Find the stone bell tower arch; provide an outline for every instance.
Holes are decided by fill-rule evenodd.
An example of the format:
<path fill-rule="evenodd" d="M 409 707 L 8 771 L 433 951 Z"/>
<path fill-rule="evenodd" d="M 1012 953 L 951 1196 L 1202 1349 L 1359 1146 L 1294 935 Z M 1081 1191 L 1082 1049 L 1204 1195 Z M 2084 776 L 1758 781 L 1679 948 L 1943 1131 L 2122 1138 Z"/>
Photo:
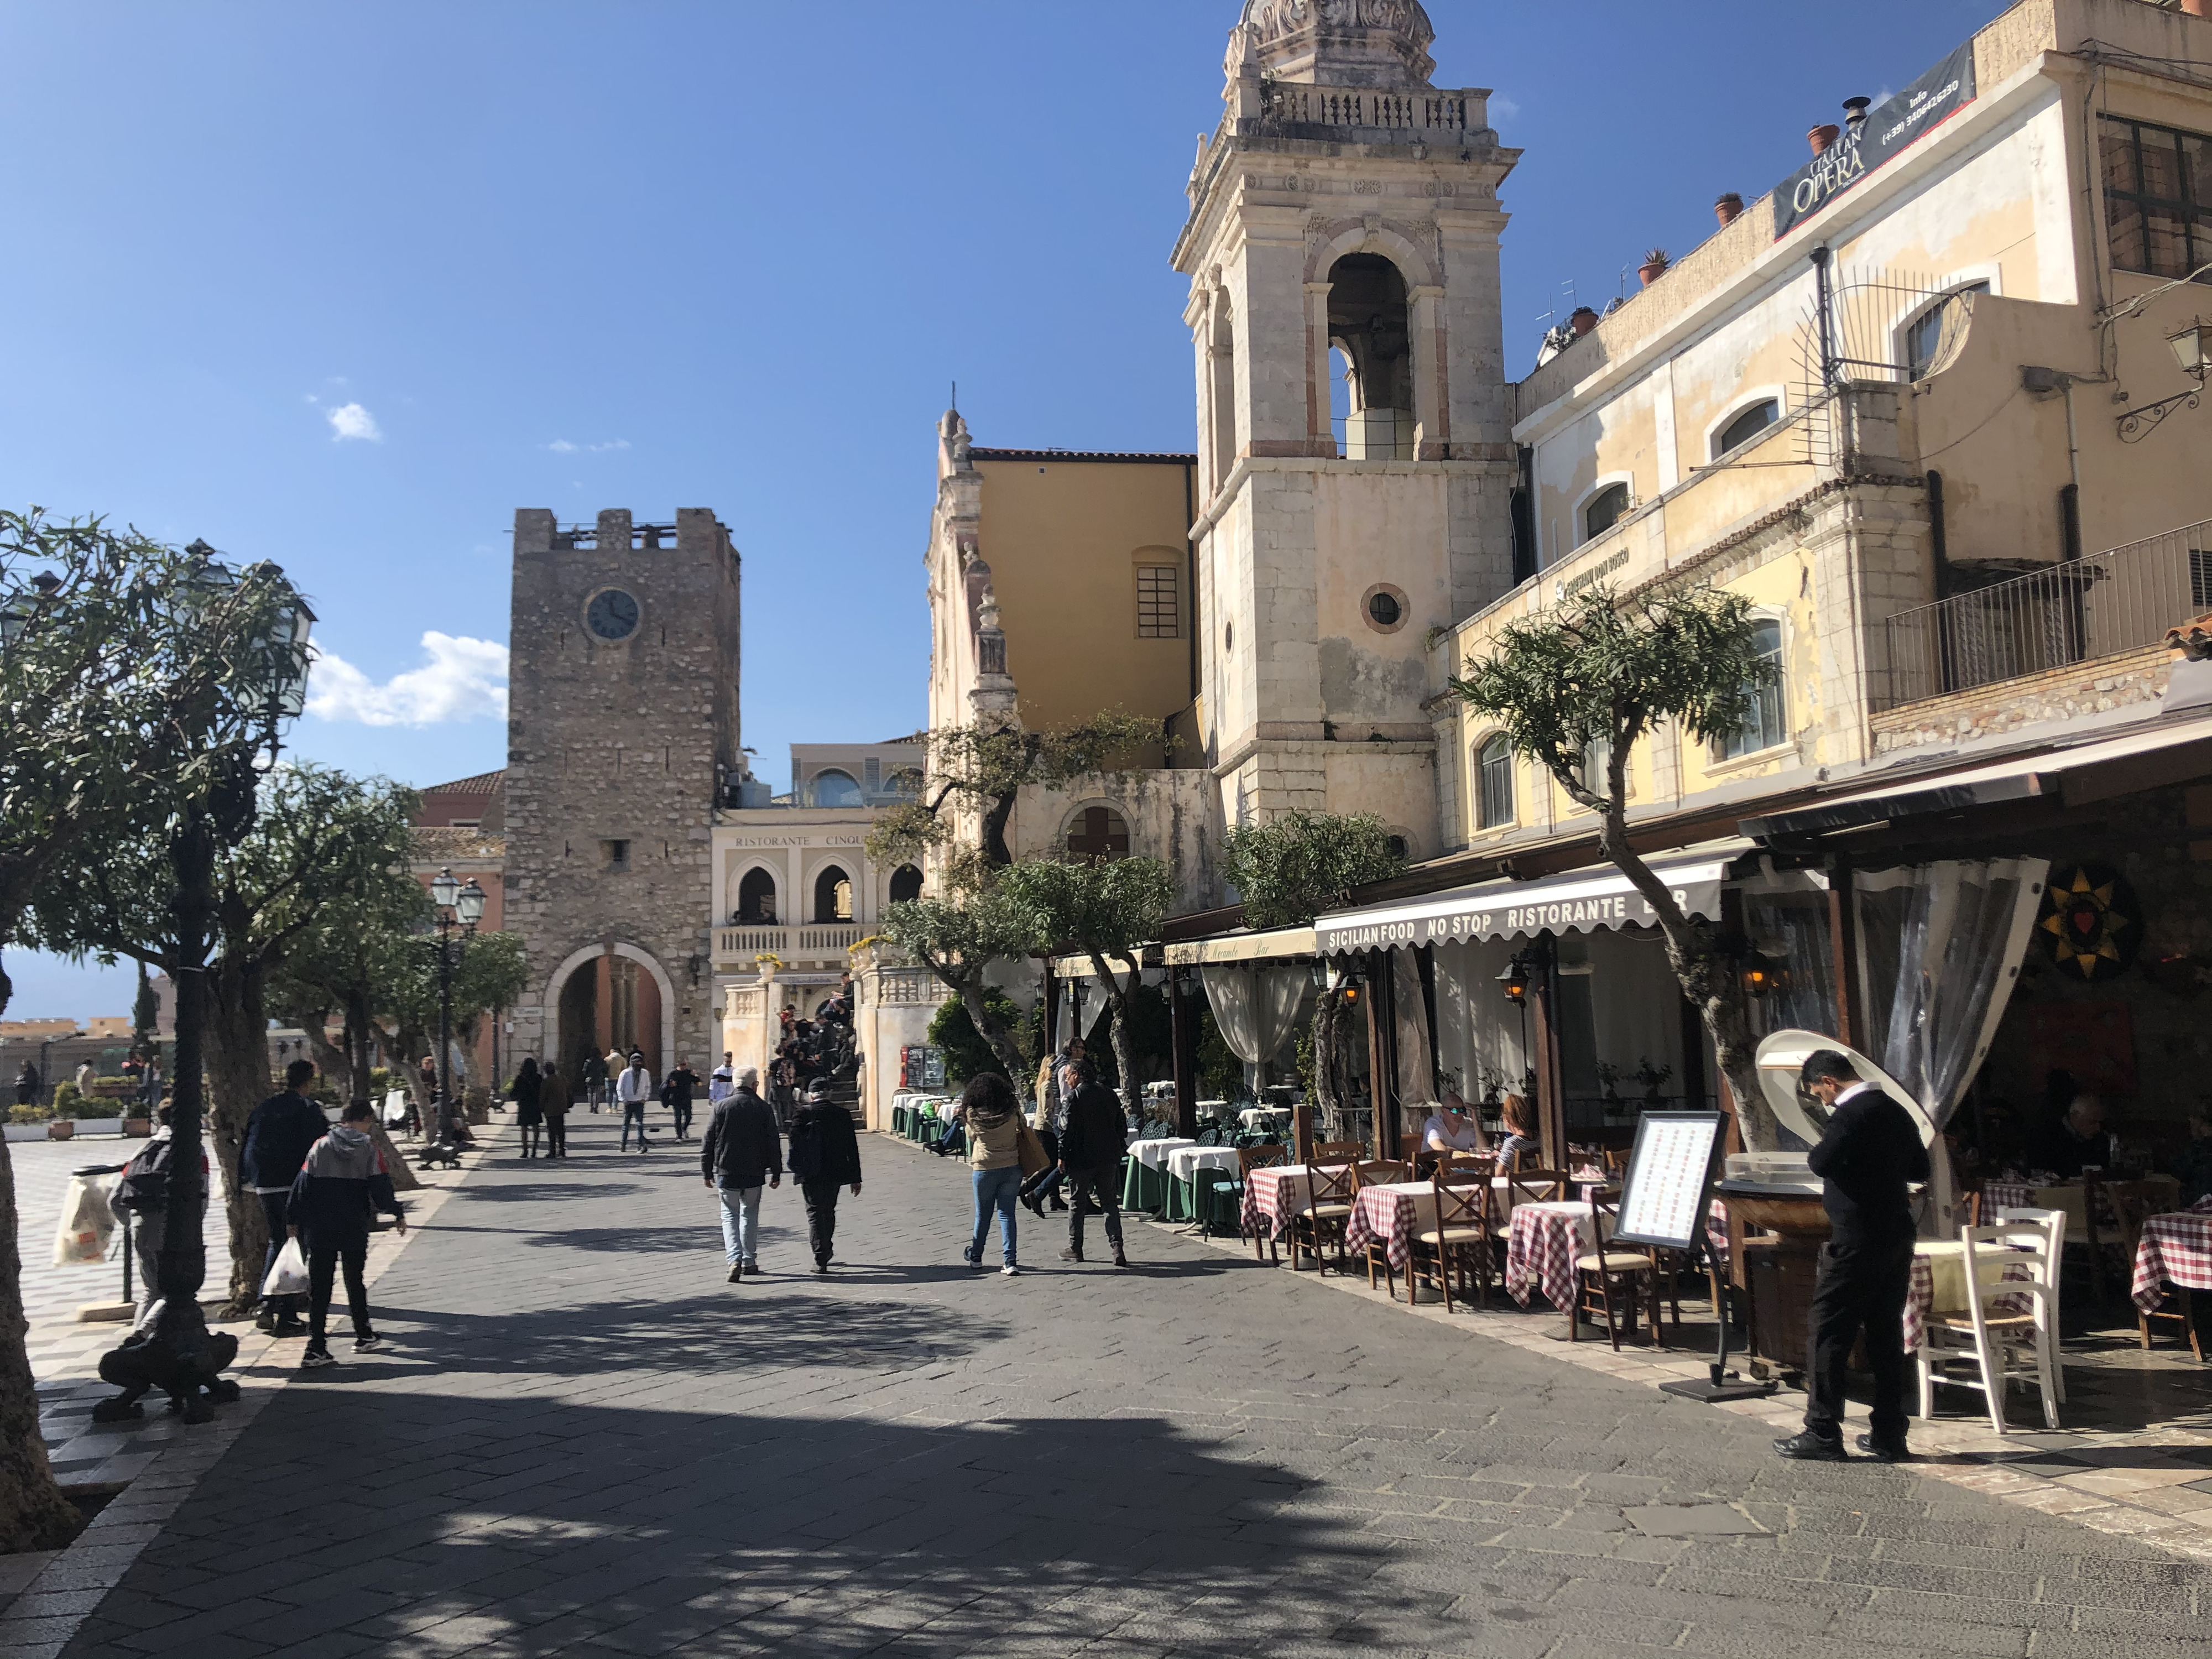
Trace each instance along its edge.
<path fill-rule="evenodd" d="M 1430 693 L 1427 632 L 1462 619 L 1512 587 L 1510 501 L 1516 469 L 1500 313 L 1498 188 L 1519 157 L 1487 125 L 1486 90 L 1435 88 L 1432 27 L 1419 0 L 1249 0 L 1229 43 L 1223 122 L 1201 144 L 1188 188 L 1190 212 L 1172 262 L 1189 279 L 1200 458 L 1196 528 L 1207 754 L 1229 823 L 1296 808 L 1372 811 L 1409 830 L 1417 858 L 1441 851 L 1433 728 L 1420 705 Z M 1346 415 L 1332 415 L 1340 383 Z"/>

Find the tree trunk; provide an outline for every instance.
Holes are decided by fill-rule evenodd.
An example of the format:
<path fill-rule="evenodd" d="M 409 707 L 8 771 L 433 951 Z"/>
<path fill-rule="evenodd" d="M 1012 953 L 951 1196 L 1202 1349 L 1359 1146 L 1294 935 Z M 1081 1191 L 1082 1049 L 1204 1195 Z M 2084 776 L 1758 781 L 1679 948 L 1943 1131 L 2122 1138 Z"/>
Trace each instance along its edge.
<path fill-rule="evenodd" d="M 981 845 L 988 864 L 994 868 L 1010 868 L 1015 861 L 1005 836 L 1006 829 L 1017 799 L 1017 793 L 1011 792 L 994 798 L 992 805 L 983 817 L 981 825 Z"/>
<path fill-rule="evenodd" d="M 207 1070 L 210 1084 L 208 1124 L 211 1154 L 220 1161 L 225 1180 L 231 1244 L 231 1270 L 225 1316 L 236 1317 L 248 1311 L 258 1298 L 268 1239 L 265 1218 L 258 1196 L 241 1187 L 240 1167 L 246 1123 L 252 1111 L 271 1091 L 262 971 L 258 964 L 234 962 L 226 955 L 208 969 Z"/>
<path fill-rule="evenodd" d="M 1136 1118 L 1142 1087 L 1137 1077 L 1129 1033 L 1131 990 L 1125 988 L 1100 951 L 1088 952 L 1095 972 L 1108 997 L 1110 1012 L 1110 1036 L 1121 1085 L 1121 1095 L 1125 1111 Z M 1141 985 L 1141 968 L 1131 963 L 1131 987 Z"/>
<path fill-rule="evenodd" d="M 306 1041 L 320 1072 L 331 1080 L 343 1100 L 349 1101 L 365 1097 L 366 1079 L 364 1075 L 357 1089 L 350 1054 L 330 1043 L 324 1030 L 328 1010 L 313 1014 L 305 1023 Z"/>
<path fill-rule="evenodd" d="M 54 1477 L 38 1425 L 38 1402 L 27 1349 L 27 1322 L 23 1312 L 15 1183 L 6 1142 L 0 1138 L 0 1553 L 60 1548 L 81 1528 L 83 1518 L 63 1494 Z M 0 969 L 0 1013 L 9 1006 L 12 987 L 3 969 Z"/>
<path fill-rule="evenodd" d="M 940 972 L 939 975 L 957 993 L 975 1029 L 984 1037 L 1000 1062 L 1018 1100 L 1021 1099 L 1030 1089 L 1021 1056 L 1009 1030 L 988 1009 L 983 996 L 980 975 L 972 981 L 954 981 Z"/>

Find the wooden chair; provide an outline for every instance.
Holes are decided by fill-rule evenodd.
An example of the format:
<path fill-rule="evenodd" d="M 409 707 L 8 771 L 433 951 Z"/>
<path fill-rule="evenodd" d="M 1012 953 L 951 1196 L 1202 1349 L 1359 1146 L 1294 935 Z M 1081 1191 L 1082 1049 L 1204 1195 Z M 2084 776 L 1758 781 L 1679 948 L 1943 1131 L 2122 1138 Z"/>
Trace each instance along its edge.
<path fill-rule="evenodd" d="M 1243 1215 L 1244 1195 L 1253 1170 L 1283 1166 L 1287 1162 L 1284 1149 L 1279 1145 L 1261 1145 L 1238 1147 L 1238 1168 L 1233 1184 L 1233 1200 L 1240 1218 Z M 1250 1235 L 1257 1260 L 1267 1260 L 1279 1265 L 1279 1258 L 1272 1229 L 1266 1229 L 1264 1238 L 1259 1231 Z"/>
<path fill-rule="evenodd" d="M 1571 1315 L 1569 1340 L 1578 1340 L 1583 1316 L 1593 1314 L 1603 1324 L 1613 1351 L 1620 1352 L 1623 1325 L 1632 1325 L 1638 1304 L 1648 1304 L 1651 1344 L 1663 1349 L 1657 1251 L 1649 1247 L 1615 1246 L 1608 1237 L 1618 1222 L 1618 1190 L 1594 1190 L 1591 1199 L 1596 1249 L 1577 1256 L 1575 1305 Z M 1617 1303 L 1623 1318 L 1616 1319 Z"/>
<path fill-rule="evenodd" d="M 2014 1223 L 1989 1227 L 1962 1226 L 1960 1235 L 1967 1308 L 1966 1316 L 1932 1316 L 1923 1331 L 1918 1358 L 1921 1417 L 1933 1418 L 1934 1389 L 1939 1384 L 1978 1389 L 1984 1394 L 1994 1430 L 2001 1436 L 2007 1431 L 2004 1408 L 2008 1382 L 2034 1379 L 2040 1388 L 2047 1428 L 2058 1431 L 2057 1332 L 2053 1315 L 2059 1260 L 2051 1249 L 2051 1229 L 2042 1224 Z M 1940 1368 L 1948 1362 L 1969 1361 L 1977 1370 L 1972 1377 L 1945 1374 Z M 2025 1313 L 1994 1313 L 1991 1304 L 2024 1298 L 2030 1305 Z M 1996 1275 L 2014 1266 L 2027 1266 L 2032 1277 L 2027 1281 L 2000 1280 Z M 2033 1354 L 2032 1369 L 2016 1363 L 2023 1352 Z"/>
<path fill-rule="evenodd" d="M 1317 1272 L 1324 1272 L 1322 1248 L 1332 1234 L 1335 1239 L 1340 1270 L 1346 1264 L 1345 1232 L 1352 1206 L 1354 1168 L 1366 1148 L 1362 1141 L 1317 1143 L 1302 1176 L 1306 1202 L 1302 1212 L 1293 1216 L 1290 1231 L 1293 1270 L 1297 1271 L 1302 1237 L 1309 1240 Z"/>
<path fill-rule="evenodd" d="M 1405 1182 L 1413 1179 L 1405 1161 L 1388 1160 L 1365 1160 L 1352 1165 L 1352 1188 L 1355 1200 L 1358 1193 L 1367 1187 Z M 1364 1252 L 1370 1288 L 1374 1286 L 1376 1268 L 1379 1262 L 1388 1277 L 1391 1273 L 1387 1254 L 1387 1239 L 1370 1239 Z"/>
<path fill-rule="evenodd" d="M 1455 1267 L 1463 1291 L 1471 1271 L 1480 1304 L 1486 1310 L 1494 1267 L 1491 1200 L 1497 1159 L 1486 1155 L 1448 1152 L 1439 1154 L 1430 1177 L 1437 1225 L 1417 1235 L 1408 1267 L 1409 1302 L 1425 1276 L 1441 1288 L 1448 1313 L 1454 1310 L 1453 1284 Z"/>
<path fill-rule="evenodd" d="M 1632 1149 L 1608 1149 L 1601 1150 L 1602 1166 L 1608 1176 L 1617 1178 L 1626 1174 L 1632 1155 Z"/>
<path fill-rule="evenodd" d="M 2107 1182 L 2094 1176 L 2084 1177 L 2084 1212 L 2093 1287 L 2100 1304 L 2109 1302 L 2106 1277 L 2109 1261 L 2114 1263 L 2121 1296 L 2124 1298 L 2131 1286 L 2134 1260 L 2140 1246 L 2143 1222 L 2166 1195 L 2165 1189 L 2134 1181 Z"/>
<path fill-rule="evenodd" d="M 1510 1212 L 1523 1203 L 1561 1201 L 1573 1190 L 1570 1176 L 1564 1171 L 1532 1168 L 1510 1168 L 1500 1164 L 1498 1171 L 1508 1179 L 1502 1202 L 1495 1205 L 1492 1210 L 1494 1251 L 1498 1272 L 1502 1276 L 1510 1244 Z"/>

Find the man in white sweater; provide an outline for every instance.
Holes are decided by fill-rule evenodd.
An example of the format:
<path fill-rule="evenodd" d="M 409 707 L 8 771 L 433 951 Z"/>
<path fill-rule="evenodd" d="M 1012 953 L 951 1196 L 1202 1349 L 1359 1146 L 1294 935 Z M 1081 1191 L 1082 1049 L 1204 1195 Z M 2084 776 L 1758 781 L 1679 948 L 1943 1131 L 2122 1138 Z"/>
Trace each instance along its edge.
<path fill-rule="evenodd" d="M 620 1150 L 628 1151 L 634 1125 L 640 1152 L 649 1150 L 645 1121 L 646 1103 L 655 1097 L 653 1078 L 645 1065 L 641 1050 L 632 1050 L 628 1065 L 617 1079 L 617 1091 L 622 1106 L 623 1119 Z"/>

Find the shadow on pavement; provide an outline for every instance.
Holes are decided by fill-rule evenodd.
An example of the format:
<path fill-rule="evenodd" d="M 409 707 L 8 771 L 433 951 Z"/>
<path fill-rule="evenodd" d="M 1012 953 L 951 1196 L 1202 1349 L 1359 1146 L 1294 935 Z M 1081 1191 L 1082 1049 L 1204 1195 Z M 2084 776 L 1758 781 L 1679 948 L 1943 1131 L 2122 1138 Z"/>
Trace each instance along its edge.
<path fill-rule="evenodd" d="M 647 1189 L 627 1181 L 590 1182 L 520 1182 L 503 1184 L 466 1184 L 455 1190 L 453 1201 L 462 1204 L 475 1203 L 568 1202 L 588 1200 L 641 1192 Z"/>

